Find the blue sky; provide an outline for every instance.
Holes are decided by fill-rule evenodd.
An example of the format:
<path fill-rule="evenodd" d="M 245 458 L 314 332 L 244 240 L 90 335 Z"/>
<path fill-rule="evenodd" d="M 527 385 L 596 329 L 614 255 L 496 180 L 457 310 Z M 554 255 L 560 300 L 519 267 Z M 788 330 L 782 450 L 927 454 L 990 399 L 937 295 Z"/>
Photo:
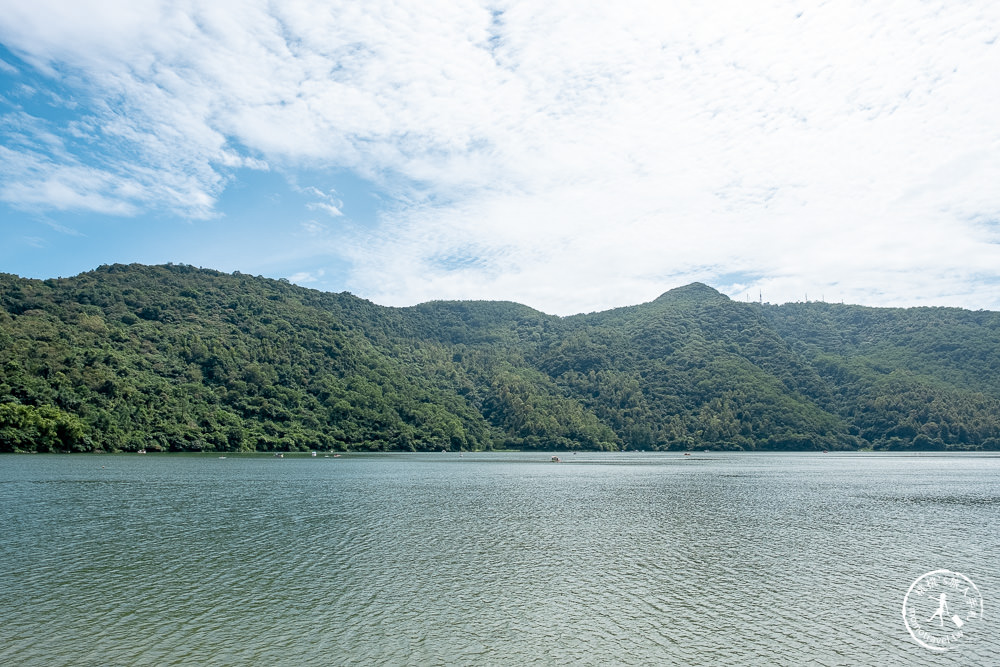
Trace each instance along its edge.
<path fill-rule="evenodd" d="M 0 271 L 38 278 L 69 276 L 111 262 L 181 263 L 280 278 L 325 291 L 348 291 L 387 305 L 407 305 L 433 299 L 510 299 L 558 315 L 649 301 L 669 289 L 698 279 L 734 297 L 796 302 L 805 298 L 877 305 L 947 305 L 1000 310 L 1000 7 L 995 3 L 836 2 L 673 3 L 658 9 L 645 2 L 265 2 L 0 0 Z"/>

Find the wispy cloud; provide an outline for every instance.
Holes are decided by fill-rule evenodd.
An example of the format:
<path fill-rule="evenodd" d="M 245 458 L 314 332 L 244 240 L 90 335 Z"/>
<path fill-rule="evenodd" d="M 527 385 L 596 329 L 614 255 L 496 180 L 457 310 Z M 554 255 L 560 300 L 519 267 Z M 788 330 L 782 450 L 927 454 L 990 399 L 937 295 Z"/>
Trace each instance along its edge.
<path fill-rule="evenodd" d="M 83 233 L 76 229 L 63 225 L 51 220 L 43 219 L 43 224 L 62 234 L 75 237 L 80 237 L 85 236 Z"/>
<path fill-rule="evenodd" d="M 337 195 L 335 190 L 324 192 L 315 187 L 310 186 L 300 190 L 303 194 L 320 200 L 306 203 L 307 209 L 323 211 L 333 217 L 340 217 L 344 215 L 343 210 L 344 203 Z"/>
<path fill-rule="evenodd" d="M 305 285 L 316 282 L 322 278 L 325 274 L 325 271 L 321 269 L 315 272 L 298 272 L 288 277 L 288 280 L 293 283 L 301 285 Z"/>
<path fill-rule="evenodd" d="M 322 236 L 328 233 L 328 230 L 326 226 L 314 220 L 308 220 L 301 223 L 300 227 L 307 236 L 314 237 Z"/>
<path fill-rule="evenodd" d="M 945 6 L 902 2 L 768 3 L 457 3 L 195 2 L 66 3 L 3 3 L 0 40 L 36 69 L 89 100 L 70 130 L 39 121 L 57 139 L 46 150 L 24 146 L 7 150 L 21 168 L 5 170 L 0 197 L 21 206 L 76 207 L 122 215 L 163 208 L 196 218 L 213 216 L 216 200 L 237 168 L 299 170 L 349 169 L 388 193 L 376 230 L 345 226 L 330 246 L 353 263 L 352 290 L 385 303 L 402 304 L 432 298 L 511 298 L 560 314 L 632 303 L 689 280 L 706 280 L 738 297 L 749 291 L 774 301 L 816 296 L 870 303 L 939 303 L 1000 307 L 1000 251 L 992 222 L 1000 218 L 1000 86 L 1000 6 L 984 1 Z M 340 217 L 345 209 L 337 192 L 312 187 L 307 208 Z"/>
<path fill-rule="evenodd" d="M 307 208 L 311 210 L 320 210 L 325 212 L 334 217 L 339 217 L 343 215 L 343 212 L 336 206 L 332 204 L 324 202 L 313 202 L 307 204 Z"/>
<path fill-rule="evenodd" d="M 128 200 L 135 185 L 117 180 L 113 175 L 83 165 L 54 163 L 39 153 L 13 151 L 0 145 L 0 174 L 4 175 L 0 186 L 0 199 L 20 208 L 42 210 L 62 210 L 71 209 L 117 215 L 134 215 L 138 209 Z"/>

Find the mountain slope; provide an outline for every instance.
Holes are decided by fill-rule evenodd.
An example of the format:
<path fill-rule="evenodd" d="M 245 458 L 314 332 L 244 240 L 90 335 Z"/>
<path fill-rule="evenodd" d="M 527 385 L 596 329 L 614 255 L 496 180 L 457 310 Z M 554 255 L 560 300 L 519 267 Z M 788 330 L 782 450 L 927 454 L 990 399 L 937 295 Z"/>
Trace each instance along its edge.
<path fill-rule="evenodd" d="M 95 450 L 481 449 L 496 448 L 681 449 L 711 447 L 739 449 L 902 448 L 1000 448 L 999 314 L 948 309 L 875 309 L 824 304 L 757 305 L 734 302 L 701 283 L 675 289 L 649 303 L 563 319 L 507 302 L 432 302 L 408 308 L 385 308 L 348 294 L 322 293 L 267 279 L 178 266 L 113 265 L 67 279 L 36 281 L 0 274 L 0 451 Z"/>

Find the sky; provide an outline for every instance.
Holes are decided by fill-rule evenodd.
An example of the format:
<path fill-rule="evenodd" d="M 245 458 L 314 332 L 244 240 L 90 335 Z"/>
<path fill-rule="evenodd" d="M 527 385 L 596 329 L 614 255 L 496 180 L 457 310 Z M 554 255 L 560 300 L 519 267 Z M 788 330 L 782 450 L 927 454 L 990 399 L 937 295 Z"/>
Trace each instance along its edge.
<path fill-rule="evenodd" d="M 672 288 L 699 280 L 738 300 L 843 302 L 877 306 L 943 305 L 1000 311 L 1000 4 L 992 0 L 676 1 L 666 2 L 508 1 L 116 0 L 0 0 L 0 271 L 33 278 L 66 277 L 110 263 L 177 263 L 278 278 L 323 291 L 348 291 L 383 305 L 403 306 L 436 299 L 512 300 L 558 316 L 642 303 Z"/>

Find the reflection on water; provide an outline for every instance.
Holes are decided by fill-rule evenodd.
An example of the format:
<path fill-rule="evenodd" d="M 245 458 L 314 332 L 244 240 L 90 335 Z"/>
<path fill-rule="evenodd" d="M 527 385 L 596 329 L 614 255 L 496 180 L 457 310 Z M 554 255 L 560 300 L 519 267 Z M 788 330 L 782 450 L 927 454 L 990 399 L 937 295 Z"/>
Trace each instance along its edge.
<path fill-rule="evenodd" d="M 759 665 L 995 664 L 1000 650 L 1000 628 L 991 611 L 1000 601 L 997 572 L 1000 457 L 963 455 L 793 454 L 577 454 L 552 464 L 545 454 L 440 454 L 319 457 L 9 456 L 0 459 L 0 663 L 49 665 L 164 664 L 558 664 Z M 986 617 L 954 651 L 934 655 L 912 642 L 901 619 L 902 597 L 918 575 L 945 567 L 974 579 L 986 602 Z"/>

